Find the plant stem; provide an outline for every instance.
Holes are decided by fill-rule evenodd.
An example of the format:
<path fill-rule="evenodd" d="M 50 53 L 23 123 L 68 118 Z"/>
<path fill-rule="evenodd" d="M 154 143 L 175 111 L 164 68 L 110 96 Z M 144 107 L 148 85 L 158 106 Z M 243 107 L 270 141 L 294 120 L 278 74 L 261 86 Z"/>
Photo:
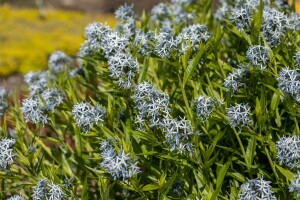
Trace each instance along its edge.
<path fill-rule="evenodd" d="M 267 156 L 269 162 L 271 166 L 273 172 L 277 181 L 279 181 L 279 178 L 274 165 L 270 156 L 268 149 L 266 147 L 265 145 L 264 150 Z"/>
<path fill-rule="evenodd" d="M 239 136 L 239 133 L 235 130 L 237 129 L 233 128 L 235 135 L 237 139 L 243 155 L 247 168 L 249 174 L 251 179 L 252 179 L 252 173 L 250 173 L 250 163 L 248 163 L 248 161 L 244 147 L 241 140 Z"/>

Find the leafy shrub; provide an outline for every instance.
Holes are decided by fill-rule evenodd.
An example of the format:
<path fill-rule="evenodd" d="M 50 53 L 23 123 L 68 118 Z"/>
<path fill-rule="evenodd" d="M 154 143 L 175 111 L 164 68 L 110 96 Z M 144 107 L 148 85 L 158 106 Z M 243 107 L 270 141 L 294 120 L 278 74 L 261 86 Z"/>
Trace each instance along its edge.
<path fill-rule="evenodd" d="M 85 40 L 78 53 L 76 65 L 65 53 L 56 51 L 50 56 L 49 70 L 42 72 L 30 72 L 24 77 L 30 91 L 22 100 L 11 98 L 3 91 L 1 97 L 3 102 L 2 115 L 2 137 L 0 141 L 1 180 L 1 199 L 22 199 L 26 198 L 39 199 L 236 199 L 244 200 L 257 199 L 299 199 L 300 137 L 299 123 L 300 117 L 299 96 L 300 92 L 299 63 L 299 44 L 300 18 L 286 2 L 249 0 L 223 1 L 221 7 L 214 14 L 211 1 L 183 0 L 172 0 L 171 3 L 161 3 L 154 7 L 149 15 L 135 16 L 132 6 L 123 5 L 116 12 L 116 17 L 120 20 L 115 30 L 105 24 L 95 22 L 86 27 Z"/>

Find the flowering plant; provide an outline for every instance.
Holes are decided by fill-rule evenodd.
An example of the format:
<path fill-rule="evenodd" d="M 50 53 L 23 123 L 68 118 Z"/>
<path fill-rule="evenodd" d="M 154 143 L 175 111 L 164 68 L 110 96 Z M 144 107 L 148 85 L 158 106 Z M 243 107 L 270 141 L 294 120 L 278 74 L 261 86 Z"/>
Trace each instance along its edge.
<path fill-rule="evenodd" d="M 135 14 L 133 5 L 122 5 L 115 13 L 119 23 L 115 28 L 96 22 L 88 25 L 85 31 L 85 39 L 75 59 L 57 50 L 49 57 L 49 70 L 42 72 L 30 72 L 24 78 L 28 88 L 27 96 L 20 101 L 0 88 L 0 112 L 2 127 L 0 143 L 0 155 L 1 199 L 49 199 L 53 200 L 72 199 L 236 199 L 244 200 L 261 199 L 297 199 L 300 195 L 300 131 L 299 127 L 300 113 L 300 52 L 299 47 L 300 18 L 294 11 L 294 7 L 281 1 L 268 1 L 248 0 L 222 1 L 219 9 L 215 13 L 210 0 L 173 0 L 168 3 L 161 3 L 154 7 L 151 12 L 140 17 Z"/>

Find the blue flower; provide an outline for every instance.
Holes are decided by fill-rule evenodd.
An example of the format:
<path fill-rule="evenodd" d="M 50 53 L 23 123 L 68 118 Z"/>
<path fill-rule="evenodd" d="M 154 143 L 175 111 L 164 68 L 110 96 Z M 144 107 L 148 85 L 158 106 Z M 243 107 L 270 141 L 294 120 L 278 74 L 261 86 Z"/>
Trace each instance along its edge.
<path fill-rule="evenodd" d="M 195 135 L 194 131 L 193 133 L 193 128 L 190 121 L 185 119 L 185 118 L 179 120 L 171 118 L 166 117 L 164 120 L 163 125 L 162 123 L 161 128 L 165 134 L 165 137 L 166 141 L 169 145 L 170 150 L 173 151 L 177 150 L 176 151 L 181 154 L 187 151 L 191 154 L 193 151 L 193 146 L 191 142 L 191 136 Z"/>
<path fill-rule="evenodd" d="M 245 6 L 241 7 L 239 7 L 233 8 L 230 14 L 230 19 L 234 25 L 236 25 L 237 28 L 241 30 L 249 30 L 251 29 L 252 15 L 252 11 L 249 7 Z"/>
<path fill-rule="evenodd" d="M 24 76 L 24 80 L 27 85 L 28 85 L 30 92 L 31 95 L 35 95 L 39 93 L 44 91 L 47 87 L 48 79 L 48 72 L 39 72 L 33 73 L 35 72 L 29 72 Z"/>
<path fill-rule="evenodd" d="M 289 17 L 282 12 L 279 11 L 273 8 L 265 8 L 263 14 L 263 19 L 262 26 L 263 34 L 266 40 L 271 47 L 273 47 L 277 46 L 280 42 L 280 40 L 281 36 L 285 35 L 288 30 L 292 28 L 290 25 L 290 21 Z"/>
<path fill-rule="evenodd" d="M 41 94 L 41 96 L 43 101 L 45 105 L 45 109 L 49 110 L 53 112 L 54 112 L 54 109 L 63 103 L 64 98 L 64 94 L 59 90 L 55 88 L 50 88 L 46 90 Z"/>
<path fill-rule="evenodd" d="M 72 113 L 73 113 L 75 119 L 78 126 L 82 128 L 83 132 L 86 133 L 91 129 L 93 125 L 99 123 L 102 125 L 103 125 L 104 120 L 106 112 L 106 109 L 103 107 L 98 105 L 94 106 L 91 106 L 90 103 L 86 102 L 80 102 L 82 103 L 75 104 L 73 107 Z"/>
<path fill-rule="evenodd" d="M 48 192 L 47 181 L 46 179 L 39 179 L 37 185 L 32 188 L 34 188 L 32 196 L 33 200 L 42 200 L 47 197 L 46 196 Z"/>
<path fill-rule="evenodd" d="M 139 67 L 137 61 L 133 58 L 131 54 L 121 53 L 121 52 L 113 55 L 109 57 L 108 63 L 109 65 L 110 76 L 113 78 L 118 79 L 119 86 L 122 88 L 127 89 L 131 88 L 133 84 L 133 82 L 137 74 Z"/>
<path fill-rule="evenodd" d="M 170 110 L 168 107 L 170 101 L 168 95 L 162 92 L 155 89 L 151 84 L 147 82 L 144 82 L 136 86 L 134 93 L 133 98 L 136 104 L 135 108 L 138 110 L 138 115 L 137 119 L 139 119 L 135 122 L 141 127 L 138 129 L 143 129 L 145 121 L 149 122 L 152 128 L 153 127 L 158 126 L 162 124 L 165 117 L 165 116 L 169 116 Z"/>
<path fill-rule="evenodd" d="M 279 76 L 277 79 L 279 83 L 278 82 L 278 87 L 284 92 L 294 97 L 295 100 L 299 103 L 300 103 L 300 74 L 295 70 L 291 70 L 287 68 L 284 68 L 280 71 Z"/>
<path fill-rule="evenodd" d="M 161 32 L 157 35 L 155 35 L 156 45 L 155 51 L 159 57 L 164 58 L 170 58 L 171 56 L 171 52 L 177 50 L 177 47 L 176 42 L 173 36 L 173 33 L 167 32 Z"/>
<path fill-rule="evenodd" d="M 197 24 L 196 24 L 184 28 L 180 34 L 176 37 L 176 45 L 179 49 L 182 54 L 189 48 L 189 42 L 191 47 L 194 51 L 200 50 L 199 49 L 199 44 L 202 42 L 206 42 L 211 36 L 210 32 L 209 34 L 205 25 Z"/>
<path fill-rule="evenodd" d="M 241 129 L 245 126 L 247 126 L 251 124 L 251 122 L 250 115 L 251 117 L 250 106 L 249 108 L 248 104 L 237 104 L 236 102 L 235 106 L 234 106 L 227 108 L 227 117 L 228 117 L 230 121 L 230 125 L 237 128 Z"/>
<path fill-rule="evenodd" d="M 25 98 L 22 102 L 22 106 L 21 109 L 27 122 L 40 123 L 44 124 L 48 122 L 49 119 L 48 114 L 46 109 L 44 109 L 39 98 L 37 97 L 31 97 L 26 99 Z"/>
<path fill-rule="evenodd" d="M 295 176 L 295 180 L 292 180 L 290 186 L 289 184 L 289 188 L 290 192 L 294 192 L 298 198 L 300 195 L 300 174 L 299 170 Z"/>
<path fill-rule="evenodd" d="M 54 51 L 50 56 L 48 62 L 49 68 L 54 74 L 58 74 L 63 71 L 67 68 L 68 69 L 72 67 L 73 62 L 72 58 L 68 56 L 62 51 Z"/>
<path fill-rule="evenodd" d="M 155 33 L 152 31 L 150 31 L 146 33 L 141 30 L 137 31 L 136 33 L 134 41 L 136 47 L 137 46 L 139 53 L 143 55 L 148 55 L 153 53 L 154 52 L 154 48 L 153 47 L 150 43 L 152 42 L 154 45 L 155 39 Z"/>
<path fill-rule="evenodd" d="M 276 198 L 272 189 L 270 185 L 271 183 L 272 182 L 263 180 L 263 177 L 259 178 L 257 178 L 255 179 L 249 180 L 242 184 L 241 188 L 241 192 L 238 199 L 241 200 L 255 200 L 259 199 L 264 200 L 276 200 Z"/>
<path fill-rule="evenodd" d="M 197 115 L 198 118 L 203 122 L 204 122 L 210 117 L 213 112 L 214 107 L 215 108 L 217 108 L 221 105 L 219 104 L 223 104 L 224 103 L 220 100 L 213 99 L 213 98 L 201 95 L 195 100 L 194 104 Z"/>
<path fill-rule="evenodd" d="M 59 186 L 55 184 L 52 181 L 49 185 L 48 183 L 48 187 L 49 187 L 47 200 L 62 200 L 66 195 Z"/>
<path fill-rule="evenodd" d="M 133 4 L 129 5 L 129 6 L 126 4 L 121 6 L 115 11 L 115 14 L 116 18 L 120 20 L 124 20 L 124 21 L 128 19 L 133 17 L 134 15 Z"/>
<path fill-rule="evenodd" d="M 244 77 L 246 73 L 246 70 L 244 69 L 236 69 L 236 70 L 228 75 L 225 80 L 223 84 L 223 85 L 226 89 L 227 92 L 231 92 L 233 94 L 237 91 L 238 91 L 239 88 L 244 87 L 245 89 L 246 85 L 244 82 Z"/>
<path fill-rule="evenodd" d="M 246 58 L 251 64 L 252 65 L 259 68 L 262 71 L 264 71 L 270 59 L 269 54 L 270 49 L 266 47 L 258 45 L 252 45 L 254 46 L 250 46 L 246 53 Z"/>
<path fill-rule="evenodd" d="M 13 157 L 14 159 L 15 155 L 13 152 L 13 147 L 15 143 L 15 139 L 0 138 L 0 169 L 3 170 L 8 171 L 10 166 L 13 162 Z"/>
<path fill-rule="evenodd" d="M 115 180 L 124 180 L 130 178 L 134 175 L 140 172 L 140 168 L 137 166 L 138 162 L 138 159 L 134 159 L 130 158 L 130 154 L 126 154 L 122 148 L 120 148 L 120 152 L 118 154 L 111 140 L 103 140 L 100 144 L 100 150 L 102 151 L 101 155 L 103 159 L 102 163 L 101 161 L 101 166 L 107 170 L 112 176 Z"/>
<path fill-rule="evenodd" d="M 294 136 L 289 137 L 285 137 L 285 136 L 281 138 L 280 139 L 276 144 L 277 154 L 277 156 L 276 156 L 279 161 L 280 164 L 284 164 L 289 167 L 292 168 L 299 168 L 300 166 L 300 141 L 298 137 L 294 135 Z"/>

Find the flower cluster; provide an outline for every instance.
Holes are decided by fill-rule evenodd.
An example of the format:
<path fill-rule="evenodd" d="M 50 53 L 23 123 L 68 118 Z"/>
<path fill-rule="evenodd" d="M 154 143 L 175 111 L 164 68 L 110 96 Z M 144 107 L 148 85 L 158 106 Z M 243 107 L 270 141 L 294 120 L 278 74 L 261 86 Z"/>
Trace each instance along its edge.
<path fill-rule="evenodd" d="M 35 97 L 31 97 L 26 99 L 25 98 L 22 102 L 22 106 L 21 109 L 27 122 L 39 123 L 46 124 L 48 121 L 49 120 L 47 111 L 43 109 L 42 105 L 41 107 L 41 102 L 39 98 Z"/>
<path fill-rule="evenodd" d="M 136 32 L 134 43 L 136 47 L 137 46 L 139 50 L 138 50 L 140 54 L 145 55 L 149 55 L 153 53 L 154 53 L 154 49 L 151 43 L 154 44 L 155 40 L 155 33 L 152 31 L 150 31 L 146 33 L 141 30 L 140 30 Z"/>
<path fill-rule="evenodd" d="M 29 72 L 24 76 L 24 80 L 27 85 L 28 85 L 30 92 L 31 95 L 35 95 L 39 93 L 44 91 L 47 87 L 48 81 L 48 72 L 39 72 L 33 73 L 35 72 Z"/>
<path fill-rule="evenodd" d="M 290 30 L 295 31 L 299 31 L 300 29 L 300 17 L 298 13 L 296 12 L 295 12 L 291 14 L 289 18 L 289 23 L 290 21 L 289 28 Z"/>
<path fill-rule="evenodd" d="M 48 122 L 49 118 L 49 111 L 54 112 L 55 108 L 59 106 L 63 101 L 64 97 L 62 93 L 57 89 L 53 88 L 49 88 L 42 92 L 41 97 L 35 95 L 23 100 L 21 109 L 27 122 L 39 123 L 43 123 L 44 124 Z"/>
<path fill-rule="evenodd" d="M 108 60 L 110 76 L 115 79 L 116 79 L 120 87 L 127 89 L 131 87 L 133 83 L 133 79 L 136 75 L 138 71 L 138 64 L 135 60 L 131 54 L 129 50 L 129 42 L 132 37 L 136 32 L 135 21 L 133 17 L 133 6 L 125 6 L 120 7 L 115 14 L 122 22 L 117 26 L 116 31 L 111 30 L 108 26 L 100 23 L 94 23 L 89 25 L 86 29 L 86 33 L 85 35 L 87 39 L 79 51 L 78 56 L 83 64 L 82 58 L 90 56 L 99 53 L 101 54 Z"/>
<path fill-rule="evenodd" d="M 51 180 L 50 184 L 46 179 L 39 179 L 37 184 L 34 188 L 33 192 L 32 197 L 33 200 L 41 200 L 45 199 L 50 200 L 62 200 L 66 195 L 60 187 L 52 182 Z"/>
<path fill-rule="evenodd" d="M 138 129 L 144 129 L 144 125 L 146 121 L 149 121 L 151 127 L 160 126 L 163 122 L 163 118 L 164 120 L 165 116 L 169 116 L 170 110 L 168 107 L 169 103 L 169 96 L 166 94 L 155 89 L 151 84 L 147 82 L 144 82 L 136 86 L 133 98 L 136 104 L 135 108 L 139 111 L 138 112 L 136 123 L 141 127 Z"/>
<path fill-rule="evenodd" d="M 92 56 L 102 50 L 101 39 L 106 37 L 107 34 L 111 32 L 111 31 L 110 27 L 105 24 L 104 24 L 96 22 L 91 24 L 90 24 L 86 27 L 85 32 L 86 41 L 83 43 L 77 55 L 79 63 L 82 64 L 83 61 L 81 60 L 88 56 Z"/>
<path fill-rule="evenodd" d="M 228 117 L 230 121 L 230 125 L 234 127 L 239 127 L 237 128 L 242 129 L 242 127 L 250 125 L 251 123 L 250 114 L 251 116 L 250 107 L 247 105 L 249 104 L 235 104 L 237 105 L 227 108 L 228 114 L 227 112 L 227 117 Z"/>
<path fill-rule="evenodd" d="M 177 45 L 179 50 L 180 48 L 180 52 L 183 53 L 191 46 L 191 48 L 195 51 L 197 51 L 199 48 L 199 43 L 204 42 L 206 42 L 211 36 L 207 31 L 207 29 L 205 25 L 196 24 L 184 28 L 180 34 L 176 37 L 176 47 Z"/>
<path fill-rule="evenodd" d="M 210 117 L 213 112 L 213 109 L 218 107 L 222 102 L 221 100 L 217 100 L 210 97 L 205 96 L 201 95 L 195 100 L 194 104 L 197 115 L 199 119 L 203 122 L 205 122 Z"/>
<path fill-rule="evenodd" d="M 59 90 L 55 88 L 50 88 L 43 91 L 43 93 L 41 95 L 44 104 L 45 109 L 53 112 L 55 108 L 62 104 L 64 99 L 64 94 Z"/>
<path fill-rule="evenodd" d="M 48 194 L 48 198 L 46 199 L 51 200 L 62 200 L 64 196 L 66 196 L 65 194 L 60 187 L 52 182 L 49 185 L 48 183 L 49 189 Z"/>
<path fill-rule="evenodd" d="M 35 200 L 41 200 L 45 198 L 46 198 L 46 196 L 48 192 L 47 180 L 45 179 L 39 179 L 37 185 L 33 187 L 34 191 L 33 189 L 32 199 Z"/>
<path fill-rule="evenodd" d="M 122 148 L 120 148 L 119 153 L 116 150 L 112 141 L 108 140 L 103 140 L 100 144 L 100 150 L 102 151 L 101 155 L 103 159 L 102 163 L 101 161 L 101 166 L 107 170 L 112 176 L 115 180 L 124 180 L 130 178 L 134 175 L 140 172 L 140 168 L 137 166 L 138 162 L 137 158 L 133 160 L 134 159 L 130 158 L 130 154 L 126 154 Z"/>
<path fill-rule="evenodd" d="M 179 120 L 170 118 L 165 118 L 163 124 L 161 125 L 162 129 L 165 133 L 165 137 L 166 141 L 169 145 L 170 150 L 173 151 L 177 150 L 176 151 L 181 154 L 188 150 L 189 154 L 193 152 L 193 147 L 190 137 L 194 135 L 193 128 L 190 121 L 185 119 L 184 118 Z"/>
<path fill-rule="evenodd" d="M 172 23 L 172 18 L 178 24 L 190 24 L 195 18 L 195 13 L 191 12 L 190 12 L 186 9 L 185 8 L 186 5 L 190 5 L 196 1 L 193 0 L 172 0 L 170 4 L 165 3 L 161 3 L 157 5 L 152 8 L 152 12 L 151 19 L 162 28 L 163 27 L 163 23 Z"/>
<path fill-rule="evenodd" d="M 270 1 L 261 1 L 264 4 L 262 26 L 261 29 L 263 33 L 265 39 L 269 45 L 269 46 L 274 47 L 278 45 L 281 41 L 281 37 L 285 35 L 289 30 L 295 31 L 300 29 L 299 14 L 295 13 L 289 16 L 283 12 L 280 11 L 275 8 L 272 8 Z M 252 27 L 252 16 L 253 12 L 257 10 L 260 4 L 260 0 L 238 0 L 234 1 L 222 1 L 221 6 L 216 12 L 215 15 L 216 19 L 223 22 L 227 19 L 230 19 L 232 22 L 238 29 L 249 32 Z M 280 9 L 285 9 L 288 5 L 287 1 L 280 1 L 277 0 L 273 3 Z"/>
<path fill-rule="evenodd" d="M 285 136 L 281 138 L 280 139 L 276 144 L 277 154 L 277 159 L 278 159 L 280 164 L 284 164 L 289 167 L 292 168 L 299 168 L 300 166 L 300 141 L 298 137 L 297 136 L 285 137 Z"/>
<path fill-rule="evenodd" d="M 170 7 L 167 3 L 160 3 L 156 5 L 152 8 L 152 12 L 151 17 L 152 21 L 157 21 L 155 22 L 163 21 L 165 19 L 170 17 L 172 13 L 172 11 Z"/>
<path fill-rule="evenodd" d="M 246 55 L 247 60 L 250 61 L 251 64 L 256 67 L 260 67 L 258 68 L 262 71 L 264 71 L 270 59 L 268 54 L 270 50 L 269 48 L 263 46 L 257 45 L 252 45 L 254 46 L 249 46 L 251 47 L 247 50 Z"/>
<path fill-rule="evenodd" d="M 257 178 L 255 179 L 249 180 L 242 184 L 241 188 L 241 192 L 239 196 L 239 200 L 253 200 L 257 199 L 268 200 L 276 200 L 276 198 L 274 194 L 274 191 L 272 190 L 270 184 L 272 183 L 269 181 L 265 181 L 262 176 L 261 178 Z"/>
<path fill-rule="evenodd" d="M 129 39 L 121 34 L 116 32 L 111 31 L 109 32 L 108 32 L 102 40 L 101 45 L 102 49 L 104 52 L 106 58 L 108 58 L 113 55 L 120 52 L 126 52 L 128 51 L 129 43 Z"/>
<path fill-rule="evenodd" d="M 248 31 L 251 30 L 252 26 L 251 24 L 252 20 L 252 13 L 258 8 L 260 1 L 258 0 L 237 0 L 235 1 L 221 1 L 221 7 L 216 11 L 215 15 L 216 19 L 220 21 L 224 21 L 224 19 L 228 19 L 239 29 L 244 31 Z M 268 5 L 268 1 L 263 1 L 264 5 Z"/>
<path fill-rule="evenodd" d="M 117 19 L 125 21 L 126 20 L 133 17 L 134 16 L 133 5 L 133 4 L 129 6 L 125 4 L 125 5 L 120 6 L 115 12 L 115 16 Z"/>
<path fill-rule="evenodd" d="M 298 198 L 300 195 L 300 172 L 296 172 L 298 173 L 295 175 L 295 180 L 291 181 L 291 185 L 290 183 L 289 188 L 290 192 L 294 192 Z"/>
<path fill-rule="evenodd" d="M 58 74 L 63 71 L 65 70 L 63 69 L 70 68 L 72 66 L 73 62 L 73 60 L 62 51 L 54 51 L 49 58 L 48 62 L 49 68 L 54 74 Z"/>
<path fill-rule="evenodd" d="M 118 83 L 120 87 L 125 89 L 129 89 L 132 87 L 132 83 L 134 79 L 139 68 L 137 61 L 133 58 L 131 54 L 122 53 L 120 52 L 121 53 L 117 53 L 114 55 L 109 57 L 108 63 L 109 65 L 110 75 L 113 79 L 114 78 L 118 79 Z"/>
<path fill-rule="evenodd" d="M 280 42 L 280 38 L 284 35 L 285 35 L 287 31 L 291 28 L 290 24 L 290 20 L 288 16 L 274 8 L 265 8 L 263 14 L 263 19 L 262 26 L 263 34 L 266 40 L 271 47 L 273 47 L 277 46 Z"/>
<path fill-rule="evenodd" d="M 242 87 L 246 88 L 246 85 L 244 81 L 244 77 L 246 73 L 246 70 L 244 69 L 236 69 L 236 70 L 228 75 L 225 80 L 223 84 L 224 87 L 226 88 L 227 92 L 231 92 L 233 95 L 237 90 Z"/>
<path fill-rule="evenodd" d="M 118 24 L 116 28 L 117 32 L 118 32 L 124 35 L 128 38 L 130 38 L 134 35 L 136 31 L 136 27 L 134 17 L 133 4 L 129 6 L 125 5 L 121 6 L 116 10 L 115 15 L 117 19 L 121 20 L 121 23 Z"/>
<path fill-rule="evenodd" d="M 252 15 L 252 10 L 247 6 L 242 6 L 244 7 L 239 7 L 233 8 L 231 12 L 230 19 L 232 22 L 238 29 L 243 30 L 249 30 L 251 29 Z"/>
<path fill-rule="evenodd" d="M 233 6 L 228 5 L 227 2 L 222 2 L 221 6 L 216 10 L 215 14 L 215 18 L 219 21 L 223 22 L 224 19 L 228 19 L 230 15 L 233 8 L 231 7 Z"/>
<path fill-rule="evenodd" d="M 294 97 L 296 101 L 300 103 L 300 74 L 295 70 L 291 70 L 287 68 L 284 68 L 280 71 L 279 76 L 277 79 L 279 83 L 278 82 L 278 87 L 284 92 Z"/>
<path fill-rule="evenodd" d="M 15 143 L 15 139 L 0 138 L 0 170 L 3 170 L 8 171 L 10 166 L 13 162 L 13 157 L 16 155 L 13 152 L 13 147 Z"/>
<path fill-rule="evenodd" d="M 186 9 L 185 10 L 185 5 L 190 5 L 196 1 L 194 0 L 184 0 L 186 1 L 178 0 L 173 0 L 172 3 L 172 11 L 173 11 L 172 15 L 174 18 L 176 23 L 179 24 L 186 24 L 184 25 L 190 24 L 194 21 L 195 17 L 195 13 L 193 12 L 191 12 Z"/>
<path fill-rule="evenodd" d="M 260 2 L 260 0 L 236 0 L 235 5 L 236 3 L 236 7 L 246 7 L 251 9 L 252 10 L 258 9 L 256 8 L 259 6 Z M 264 6 L 265 5 L 268 5 L 269 4 L 268 1 L 263 1 Z"/>
<path fill-rule="evenodd" d="M 164 58 L 170 58 L 172 54 L 171 53 L 177 50 L 176 40 L 175 39 L 172 32 L 168 32 L 164 31 L 166 32 L 161 32 L 155 36 L 156 45 L 155 52 L 159 57 Z"/>
<path fill-rule="evenodd" d="M 75 104 L 73 107 L 72 113 L 73 113 L 75 119 L 78 126 L 82 128 L 83 132 L 86 133 L 94 126 L 92 125 L 99 123 L 103 125 L 106 112 L 106 109 L 103 107 L 98 105 L 94 106 L 91 106 L 89 102 L 80 102 L 82 103 Z"/>
<path fill-rule="evenodd" d="M 165 137 L 166 141 L 169 145 L 171 151 L 177 151 L 180 153 L 187 151 L 192 153 L 191 135 L 194 135 L 193 128 L 190 121 L 183 118 L 179 120 L 171 117 L 170 113 L 170 109 L 168 106 L 170 101 L 168 95 L 155 89 L 151 84 L 147 82 L 143 82 L 137 86 L 134 93 L 133 98 L 136 104 L 135 108 L 139 111 L 135 121 L 139 125 L 138 130 L 145 130 L 145 123 L 149 122 L 151 127 L 159 128 L 165 133 Z"/>

